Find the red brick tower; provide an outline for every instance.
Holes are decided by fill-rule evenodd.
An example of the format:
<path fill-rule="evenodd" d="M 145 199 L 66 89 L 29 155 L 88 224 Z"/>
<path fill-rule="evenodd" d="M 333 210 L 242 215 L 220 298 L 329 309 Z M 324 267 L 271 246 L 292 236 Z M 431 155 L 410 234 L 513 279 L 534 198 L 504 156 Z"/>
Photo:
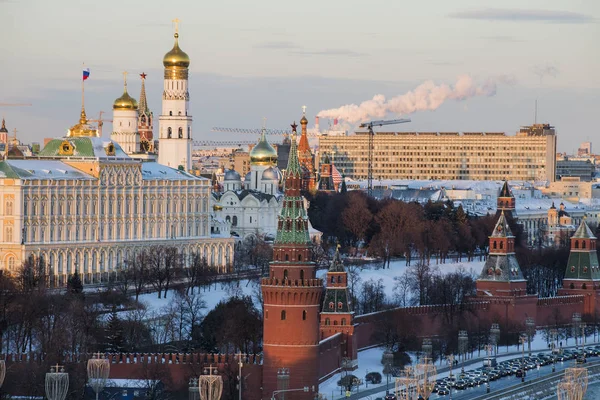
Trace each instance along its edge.
<path fill-rule="evenodd" d="M 335 184 L 333 178 L 333 166 L 330 159 L 328 154 L 326 154 L 323 160 L 320 164 L 320 175 L 318 183 L 318 190 L 321 191 L 332 192 L 336 191 Z"/>
<path fill-rule="evenodd" d="M 343 352 L 343 356 L 349 358 L 352 362 L 351 367 L 357 367 L 357 355 L 356 338 L 354 335 L 354 323 L 353 319 L 354 315 L 347 286 L 347 273 L 344 268 L 339 252 L 339 244 L 334 257 L 327 274 L 326 288 L 321 315 L 321 339 L 325 339 L 338 333 L 342 333 L 345 346 Z"/>
<path fill-rule="evenodd" d="M 263 398 L 271 398 L 272 392 L 278 389 L 278 370 L 285 368 L 289 371 L 289 390 L 309 386 L 312 392 L 290 392 L 285 395 L 286 400 L 304 400 L 313 399 L 318 390 L 319 370 L 319 310 L 323 284 L 322 279 L 316 279 L 315 264 L 310 260 L 311 246 L 308 229 L 308 219 L 301 194 L 302 172 L 298 159 L 296 127 L 294 122 L 289 158 L 286 173 L 283 207 L 278 219 L 278 228 L 274 245 L 273 260 L 270 265 L 270 278 L 262 278 L 262 292 L 264 301 L 263 344 Z"/>
<path fill-rule="evenodd" d="M 583 219 L 575 234 L 570 238 L 571 243 L 570 252 L 568 263 L 563 281 L 563 288 L 559 291 L 559 295 L 585 295 L 583 313 L 592 315 L 600 309 L 598 304 L 600 297 L 600 272 L 597 252 L 596 247 L 596 238 L 584 220 Z"/>
<path fill-rule="evenodd" d="M 311 152 L 307 134 L 307 127 L 308 121 L 305 115 L 305 109 L 304 107 L 303 116 L 300 122 L 302 131 L 298 147 L 298 155 L 299 161 L 302 171 L 302 189 L 307 191 L 314 192 L 317 186 L 313 154 Z"/>
<path fill-rule="evenodd" d="M 508 216 L 514 218 L 516 217 L 515 212 L 516 205 L 515 198 L 509 186 L 507 181 L 505 180 L 502 188 L 498 196 L 497 201 L 497 208 L 498 212 L 502 211 Z"/>
<path fill-rule="evenodd" d="M 523 276 L 516 258 L 514 247 L 515 241 L 503 211 L 502 211 L 495 226 L 494 230 L 489 238 L 489 255 L 482 272 L 476 283 L 477 291 L 477 295 L 490 296 L 522 296 L 526 294 L 526 281 Z"/>

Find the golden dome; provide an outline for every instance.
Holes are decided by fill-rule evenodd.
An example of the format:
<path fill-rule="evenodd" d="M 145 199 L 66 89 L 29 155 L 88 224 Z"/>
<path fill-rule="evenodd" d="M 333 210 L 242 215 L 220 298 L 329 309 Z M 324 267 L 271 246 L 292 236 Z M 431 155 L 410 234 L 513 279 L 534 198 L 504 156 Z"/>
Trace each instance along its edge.
<path fill-rule="evenodd" d="M 174 33 L 175 41 L 173 48 L 167 53 L 165 55 L 163 59 L 163 64 L 165 68 L 188 68 L 190 64 L 190 58 L 185 52 L 181 50 L 178 44 L 178 33 Z"/>
<path fill-rule="evenodd" d="M 250 160 L 252 164 L 259 165 L 275 165 L 277 161 L 277 152 L 267 141 L 265 136 L 265 132 L 263 129 L 262 135 L 257 145 L 251 150 L 250 155 Z"/>
<path fill-rule="evenodd" d="M 308 123 L 308 121 L 305 115 L 304 114 L 301 120 L 300 119 L 300 124 L 303 125 L 307 125 Z"/>
<path fill-rule="evenodd" d="M 124 93 L 118 98 L 114 101 L 113 106 L 113 110 L 138 110 L 138 104 L 136 100 L 128 94 L 126 86 L 125 85 Z"/>

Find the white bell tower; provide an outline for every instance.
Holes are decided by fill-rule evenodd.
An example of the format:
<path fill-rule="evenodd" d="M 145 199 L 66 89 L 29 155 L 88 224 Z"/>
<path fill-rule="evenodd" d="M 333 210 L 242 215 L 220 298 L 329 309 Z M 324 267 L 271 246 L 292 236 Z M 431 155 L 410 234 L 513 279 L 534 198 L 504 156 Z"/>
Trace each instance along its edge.
<path fill-rule="evenodd" d="M 175 32 L 174 36 L 175 40 L 173 48 L 163 57 L 164 73 L 164 85 L 162 105 L 162 112 L 159 118 L 159 136 L 158 163 L 174 168 L 182 168 L 186 171 L 191 170 L 192 131 L 192 118 L 189 111 L 188 70 L 190 62 L 189 56 L 179 48 L 178 39 L 178 26 L 179 20 L 175 18 Z"/>

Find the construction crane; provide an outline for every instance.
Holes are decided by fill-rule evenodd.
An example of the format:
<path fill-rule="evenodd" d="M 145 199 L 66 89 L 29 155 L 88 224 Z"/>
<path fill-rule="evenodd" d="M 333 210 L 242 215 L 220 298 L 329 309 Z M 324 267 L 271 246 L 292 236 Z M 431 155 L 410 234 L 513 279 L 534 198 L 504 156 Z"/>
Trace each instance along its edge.
<path fill-rule="evenodd" d="M 373 173 L 373 159 L 374 135 L 373 127 L 411 122 L 411 119 L 397 119 L 395 120 L 379 120 L 366 122 L 361 124 L 360 127 L 368 129 L 369 136 L 368 143 L 368 167 L 367 186 L 367 190 L 368 196 L 372 196 L 373 186 L 372 187 Z"/>
<path fill-rule="evenodd" d="M 244 145 L 251 145 L 257 143 L 254 141 L 221 141 L 197 140 L 193 141 L 193 145 L 197 147 L 233 147 L 235 146 L 240 147 Z"/>
<path fill-rule="evenodd" d="M 114 121 L 107 119 L 103 119 L 102 116 L 105 112 L 100 110 L 98 119 L 88 119 L 88 122 L 96 122 L 98 125 L 98 134 L 101 138 L 102 136 L 102 132 L 103 122 L 110 122 L 112 123 Z"/>
<path fill-rule="evenodd" d="M 234 133 L 241 134 L 246 134 L 261 135 L 263 130 L 262 128 L 255 129 L 249 128 L 234 128 L 218 127 L 214 127 L 210 129 L 213 132 Z M 291 130 L 269 129 L 265 128 L 265 134 L 270 135 L 274 135 L 287 136 L 291 135 L 292 131 Z M 307 136 L 312 137 L 318 137 L 319 135 L 315 132 L 311 132 L 307 132 Z"/>
<path fill-rule="evenodd" d="M 13 106 L 17 107 L 26 106 L 32 106 L 32 104 L 30 103 L 0 103 L 0 107 L 8 107 Z"/>

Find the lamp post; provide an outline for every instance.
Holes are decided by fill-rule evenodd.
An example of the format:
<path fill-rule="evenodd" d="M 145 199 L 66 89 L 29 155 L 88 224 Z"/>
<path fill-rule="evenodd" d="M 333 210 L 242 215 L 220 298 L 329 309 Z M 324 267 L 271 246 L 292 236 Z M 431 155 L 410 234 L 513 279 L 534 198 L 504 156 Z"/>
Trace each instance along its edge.
<path fill-rule="evenodd" d="M 6 365 L 4 360 L 0 360 L 0 388 L 1 388 L 5 378 L 6 370 Z"/>
<path fill-rule="evenodd" d="M 526 326 L 527 339 L 528 345 L 528 352 L 531 357 L 531 345 L 532 337 L 533 337 L 535 333 L 535 329 L 536 325 L 535 324 L 535 320 L 531 317 L 527 317 L 525 322 Z"/>
<path fill-rule="evenodd" d="M 198 378 L 192 377 L 189 381 L 188 396 L 188 400 L 199 400 L 199 382 Z"/>
<path fill-rule="evenodd" d="M 87 367 L 87 371 L 89 384 L 92 388 L 96 394 L 96 400 L 99 398 L 99 394 L 104 388 L 110 372 L 110 364 L 108 359 L 102 358 L 100 353 L 95 353 L 93 358 L 88 360 Z"/>
<path fill-rule="evenodd" d="M 552 359 L 553 363 L 552 372 L 555 372 L 556 350 L 555 347 L 557 346 L 556 345 L 555 341 L 558 335 L 558 333 L 557 329 L 551 329 L 550 332 L 551 345 L 552 355 Z"/>
<path fill-rule="evenodd" d="M 585 330 L 585 329 L 587 326 L 588 325 L 584 322 L 582 322 L 581 325 L 581 334 L 582 338 L 581 340 L 582 350 L 583 350 L 586 343 Z"/>
<path fill-rule="evenodd" d="M 497 345 L 499 340 L 500 334 L 500 328 L 498 323 L 493 323 L 490 330 L 490 341 L 491 343 L 494 347 L 494 355 L 497 355 Z"/>
<path fill-rule="evenodd" d="M 578 342 L 577 337 L 579 333 L 579 327 L 581 323 L 582 319 L 580 313 L 573 313 L 572 318 L 572 330 L 575 341 L 576 350 L 578 350 Z"/>
<path fill-rule="evenodd" d="M 521 370 L 522 374 L 521 381 L 524 382 L 525 380 L 525 374 L 524 355 L 524 347 L 526 342 L 528 341 L 527 336 L 526 334 L 521 334 L 519 340 L 522 346 L 522 351 Z"/>
<path fill-rule="evenodd" d="M 432 340 L 428 338 L 424 338 L 422 344 L 422 350 L 424 354 L 424 358 L 431 358 L 432 354 Z"/>
<path fill-rule="evenodd" d="M 64 400 L 66 397 L 69 385 L 69 380 L 68 373 L 64 372 L 64 367 L 57 364 L 56 366 L 51 367 L 50 372 L 46 373 L 45 380 L 45 389 L 46 397 L 50 400 Z"/>
<path fill-rule="evenodd" d="M 386 394 L 389 394 L 389 383 L 392 365 L 393 365 L 393 353 L 390 349 L 386 349 L 383 354 L 384 371 L 383 371 L 386 375 Z"/>
<path fill-rule="evenodd" d="M 464 374 L 464 363 L 466 355 L 466 351 L 468 344 L 468 335 L 467 331 L 463 330 L 460 330 L 458 336 L 459 351 L 462 355 L 462 363 L 461 374 Z"/>
<path fill-rule="evenodd" d="M 242 371 L 243 363 L 241 350 L 237 357 L 239 357 L 238 364 L 238 390 L 238 396 L 239 400 L 242 400 Z"/>

